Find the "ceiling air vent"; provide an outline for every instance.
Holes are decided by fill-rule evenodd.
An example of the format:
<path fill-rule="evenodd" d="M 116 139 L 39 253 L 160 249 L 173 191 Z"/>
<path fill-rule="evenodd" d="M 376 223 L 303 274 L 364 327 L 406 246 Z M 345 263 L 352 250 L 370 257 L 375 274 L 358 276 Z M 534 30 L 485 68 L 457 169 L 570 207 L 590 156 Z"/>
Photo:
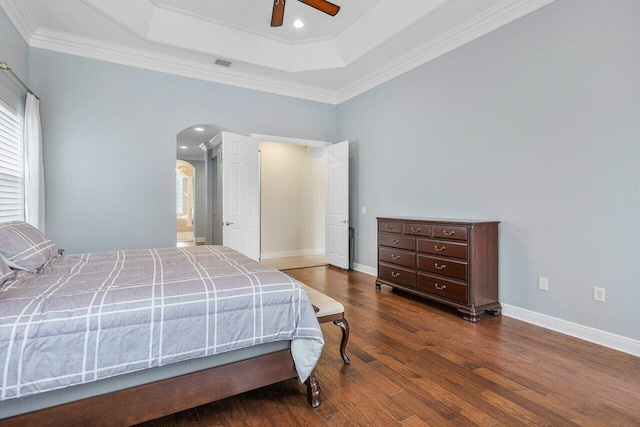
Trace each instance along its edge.
<path fill-rule="evenodd" d="M 219 59 L 218 58 L 215 62 L 215 64 L 221 66 L 226 67 L 230 67 L 231 63 L 231 62 Z"/>

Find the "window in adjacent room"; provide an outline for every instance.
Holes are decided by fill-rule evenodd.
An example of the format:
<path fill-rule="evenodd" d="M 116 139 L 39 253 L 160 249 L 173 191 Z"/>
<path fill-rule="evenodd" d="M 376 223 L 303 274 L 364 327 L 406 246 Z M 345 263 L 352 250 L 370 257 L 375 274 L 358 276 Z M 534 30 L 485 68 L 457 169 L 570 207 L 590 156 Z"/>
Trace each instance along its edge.
<path fill-rule="evenodd" d="M 19 220 L 23 221 L 25 217 L 24 208 L 24 170 L 23 139 L 23 117 L 10 107 L 0 100 L 0 222 Z"/>
<path fill-rule="evenodd" d="M 187 179 L 186 175 L 182 171 L 178 170 L 176 172 L 176 207 L 177 215 L 180 216 L 185 214 L 184 209 L 185 208 L 183 200 L 185 191 L 184 187 L 185 182 Z"/>

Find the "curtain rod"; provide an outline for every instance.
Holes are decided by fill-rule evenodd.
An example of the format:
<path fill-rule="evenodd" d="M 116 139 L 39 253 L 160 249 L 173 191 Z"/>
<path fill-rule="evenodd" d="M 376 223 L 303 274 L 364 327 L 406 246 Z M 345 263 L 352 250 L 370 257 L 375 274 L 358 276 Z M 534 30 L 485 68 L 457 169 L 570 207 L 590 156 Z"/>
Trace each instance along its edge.
<path fill-rule="evenodd" d="M 7 64 L 6 62 L 0 62 L 0 70 L 9 71 L 14 77 L 23 87 L 27 92 L 33 95 L 36 99 L 40 100 L 40 98 L 23 82 Z"/>

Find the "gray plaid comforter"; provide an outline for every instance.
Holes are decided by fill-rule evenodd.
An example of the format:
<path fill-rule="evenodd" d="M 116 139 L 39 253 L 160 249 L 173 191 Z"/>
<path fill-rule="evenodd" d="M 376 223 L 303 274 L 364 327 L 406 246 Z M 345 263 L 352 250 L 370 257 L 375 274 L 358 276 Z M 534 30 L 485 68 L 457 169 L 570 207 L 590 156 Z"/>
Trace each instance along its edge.
<path fill-rule="evenodd" d="M 123 251 L 52 258 L 37 274 L 21 273 L 0 290 L 0 362 L 1 400 L 32 394 L 193 358 L 206 356 L 273 341 L 291 340 L 293 355 L 301 382 L 307 378 L 319 358 L 323 344 L 322 333 L 307 295 L 292 278 L 276 270 L 258 263 L 228 248 L 219 246 Z"/>

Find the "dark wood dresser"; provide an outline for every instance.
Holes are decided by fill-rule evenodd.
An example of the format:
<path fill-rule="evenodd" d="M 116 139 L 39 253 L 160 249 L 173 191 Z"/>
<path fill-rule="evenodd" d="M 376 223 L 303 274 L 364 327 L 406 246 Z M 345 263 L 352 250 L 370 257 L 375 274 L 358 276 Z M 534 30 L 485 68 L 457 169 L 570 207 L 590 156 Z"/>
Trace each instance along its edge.
<path fill-rule="evenodd" d="M 464 319 L 475 322 L 488 313 L 496 316 L 501 314 L 501 307 L 498 301 L 498 221 L 472 221 L 414 218 L 390 218 L 378 217 L 378 276 L 376 282 L 376 288 L 383 284 L 457 308 L 463 315 Z"/>

